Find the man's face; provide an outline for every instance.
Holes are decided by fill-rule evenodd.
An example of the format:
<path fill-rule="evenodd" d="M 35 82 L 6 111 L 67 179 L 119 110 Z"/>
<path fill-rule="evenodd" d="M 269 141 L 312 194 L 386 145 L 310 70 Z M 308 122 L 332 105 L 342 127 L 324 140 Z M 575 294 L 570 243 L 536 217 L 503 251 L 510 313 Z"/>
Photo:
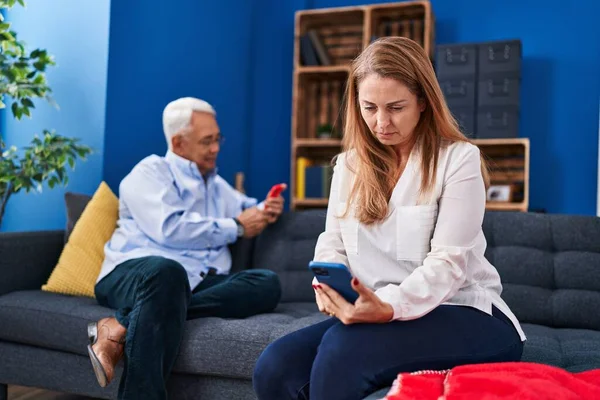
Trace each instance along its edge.
<path fill-rule="evenodd" d="M 220 130 L 214 115 L 203 112 L 193 112 L 191 122 L 191 130 L 184 134 L 173 137 L 172 147 L 174 153 L 188 160 L 195 162 L 199 170 L 203 175 L 212 170 L 216 167 L 216 161 L 220 148 L 221 139 Z"/>

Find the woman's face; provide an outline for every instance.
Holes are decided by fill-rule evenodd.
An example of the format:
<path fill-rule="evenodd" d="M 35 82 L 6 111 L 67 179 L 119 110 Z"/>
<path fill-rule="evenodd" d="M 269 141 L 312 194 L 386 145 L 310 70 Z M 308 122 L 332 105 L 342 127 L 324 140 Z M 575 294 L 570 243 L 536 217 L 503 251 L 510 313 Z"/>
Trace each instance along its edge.
<path fill-rule="evenodd" d="M 380 76 L 376 74 L 370 74 L 358 84 L 358 98 L 362 117 L 374 136 L 383 144 L 393 146 L 403 145 L 411 142 L 415 128 L 419 121 L 421 113 L 425 108 L 424 103 L 418 99 L 416 95 L 411 92 L 406 85 L 394 79 Z"/>

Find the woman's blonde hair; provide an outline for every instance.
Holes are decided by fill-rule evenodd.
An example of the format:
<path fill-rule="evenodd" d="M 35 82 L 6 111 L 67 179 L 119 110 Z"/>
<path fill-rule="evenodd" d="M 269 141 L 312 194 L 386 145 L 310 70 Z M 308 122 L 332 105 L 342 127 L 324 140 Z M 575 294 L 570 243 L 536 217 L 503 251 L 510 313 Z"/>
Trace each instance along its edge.
<path fill-rule="evenodd" d="M 352 157 L 346 157 L 348 168 L 354 171 L 359 170 L 348 198 L 348 205 L 355 200 L 356 206 L 356 217 L 362 224 L 370 224 L 384 220 L 388 215 L 388 203 L 397 181 L 397 173 L 398 157 L 392 147 L 380 143 L 362 119 L 358 97 L 358 87 L 361 81 L 371 74 L 394 79 L 402 83 L 426 106 L 414 131 L 415 138 L 421 157 L 420 164 L 422 175 L 420 190 L 421 199 L 430 194 L 434 188 L 439 154 L 442 147 L 455 142 L 468 142 L 448 108 L 431 63 L 423 48 L 412 40 L 401 37 L 385 37 L 377 40 L 369 45 L 352 63 L 345 91 L 345 117 L 343 147 L 345 152 L 351 152 Z M 489 179 L 485 162 L 482 157 L 481 164 L 482 173 L 487 187 Z"/>

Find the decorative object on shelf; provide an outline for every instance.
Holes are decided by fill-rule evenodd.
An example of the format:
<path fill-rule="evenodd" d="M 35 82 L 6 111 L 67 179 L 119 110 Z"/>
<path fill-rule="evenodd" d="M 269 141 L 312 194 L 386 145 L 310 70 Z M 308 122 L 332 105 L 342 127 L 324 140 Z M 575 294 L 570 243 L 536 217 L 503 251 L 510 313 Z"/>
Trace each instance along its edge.
<path fill-rule="evenodd" d="M 36 135 L 29 146 L 25 147 L 22 152 L 0 140 L 0 225 L 9 197 L 21 191 L 42 190 L 42 184 L 46 182 L 51 189 L 57 184 L 68 185 L 67 165 L 73 168 L 77 158 L 85 159 L 93 149 L 79 143 L 79 139 L 61 136 L 52 131 L 44 130 L 41 138 Z M 31 117 L 31 110 L 35 107 L 33 99 L 43 99 L 56 106 L 56 102 L 50 97 L 51 89 L 47 83 L 45 73 L 47 67 L 55 65 L 53 58 L 46 50 L 36 49 L 30 52 L 26 51 L 25 43 L 17 39 L 17 34 L 10 29 L 10 23 L 5 22 L 3 15 L 18 2 L 21 6 L 25 6 L 24 0 L 0 0 L 0 35 L 2 42 L 0 49 L 0 108 L 4 108 L 6 96 L 12 99 L 11 110 L 13 117 L 19 120 L 24 116 Z"/>
<path fill-rule="evenodd" d="M 487 191 L 487 201 L 500 202 L 512 202 L 512 185 L 491 185 Z"/>
<path fill-rule="evenodd" d="M 323 124 L 318 127 L 317 132 L 317 137 L 321 139 L 330 139 L 334 137 L 334 133 L 333 126 L 330 124 Z"/>

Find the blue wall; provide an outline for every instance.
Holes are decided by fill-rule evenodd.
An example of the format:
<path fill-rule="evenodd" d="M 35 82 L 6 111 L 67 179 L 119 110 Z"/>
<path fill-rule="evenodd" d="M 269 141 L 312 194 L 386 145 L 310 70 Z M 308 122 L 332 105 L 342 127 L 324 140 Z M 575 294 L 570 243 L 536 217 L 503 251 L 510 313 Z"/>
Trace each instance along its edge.
<path fill-rule="evenodd" d="M 79 0 L 28 0 L 26 9 L 17 6 L 8 13 L 8 21 L 13 23 L 12 28 L 19 33 L 19 38 L 26 41 L 29 48 L 46 48 L 55 58 L 57 65 L 49 69 L 47 77 L 55 99 L 60 106 L 59 110 L 42 101 L 37 101 L 31 119 L 14 120 L 10 111 L 2 111 L 2 134 L 7 144 L 20 147 L 28 144 L 34 134 L 41 134 L 43 129 L 56 129 L 57 133 L 67 136 L 81 138 L 82 142 L 94 148 L 95 153 L 85 162 L 78 162 L 69 176 L 70 182 L 66 188 L 59 187 L 51 190 L 45 185 L 41 193 L 32 192 L 13 195 L 9 201 L 2 225 L 2 231 L 21 231 L 45 229 L 62 229 L 65 225 L 65 210 L 63 197 L 66 190 L 93 194 L 102 179 L 103 146 L 105 114 L 109 16 L 110 0 L 83 1 Z"/>
<path fill-rule="evenodd" d="M 263 198 L 273 184 L 281 182 L 290 182 L 292 82 L 294 34 L 294 14 L 296 10 L 305 9 L 309 2 L 305 0 L 294 0 L 278 1 L 270 0 L 270 6 L 259 9 L 255 14 L 255 28 L 253 34 L 253 66 L 251 106 L 251 128 L 250 153 L 246 170 L 247 175 L 245 187 L 250 195 Z M 284 193 L 288 205 L 289 203 L 289 190 Z"/>
<path fill-rule="evenodd" d="M 114 189 L 133 165 L 150 153 L 162 154 L 166 149 L 161 127 L 161 112 L 166 103 L 176 97 L 192 95 L 205 98 L 217 107 L 218 120 L 227 139 L 219 161 L 221 174 L 231 183 L 236 171 L 246 172 L 246 193 L 261 198 L 273 183 L 289 180 L 293 37 L 294 12 L 300 9 L 345 6 L 364 4 L 365 0 L 261 0 L 252 2 L 229 0 L 213 4 L 189 0 L 181 0 L 176 7 L 165 7 L 162 1 L 152 0 L 143 7 L 129 2 L 114 2 L 112 7 L 105 151 L 105 178 Z M 437 43 L 471 42 L 520 38 L 524 47 L 521 135 L 532 139 L 530 208 L 564 213 L 595 214 L 596 205 L 598 142 L 598 103 L 600 96 L 600 26 L 594 19 L 600 12 L 600 3 L 590 0 L 569 4 L 555 0 L 484 2 L 473 0 L 433 0 Z M 161 13 L 160 19 L 155 18 L 157 8 Z"/>
<path fill-rule="evenodd" d="M 251 83 L 253 54 L 251 50 L 253 15 L 252 2 L 231 0 L 215 2 L 203 2 L 195 0 L 179 0 L 176 6 L 166 6 L 164 0 L 146 0 L 142 7 L 139 2 L 114 1 L 111 8 L 110 47 L 108 72 L 107 105 L 104 169 L 104 178 L 116 192 L 120 181 L 138 161 L 151 154 L 165 155 L 167 146 L 162 129 L 162 110 L 169 101 L 185 96 L 204 98 L 215 107 L 219 124 L 226 141 L 222 148 L 219 163 L 219 173 L 232 184 L 236 172 L 244 171 L 248 161 L 250 142 Z"/>

